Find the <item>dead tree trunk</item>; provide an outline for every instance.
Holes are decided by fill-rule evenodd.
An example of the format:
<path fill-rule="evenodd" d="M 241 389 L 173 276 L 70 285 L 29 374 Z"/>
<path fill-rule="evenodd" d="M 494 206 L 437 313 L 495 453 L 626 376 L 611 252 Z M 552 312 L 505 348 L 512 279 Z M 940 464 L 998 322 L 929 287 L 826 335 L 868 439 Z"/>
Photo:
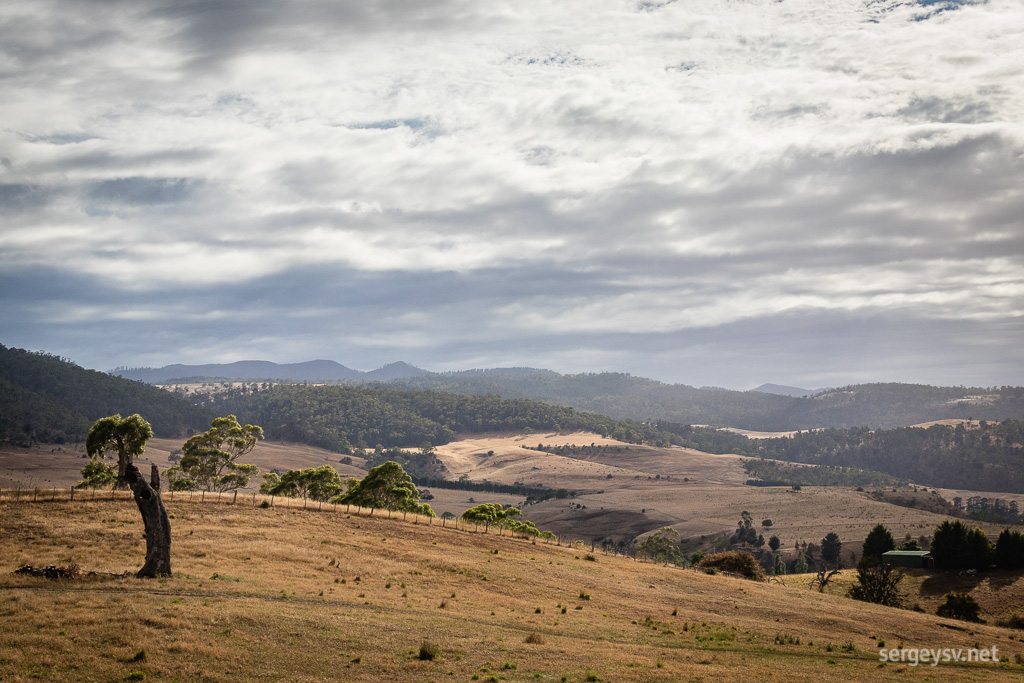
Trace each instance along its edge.
<path fill-rule="evenodd" d="M 128 464 L 125 479 L 132 492 L 144 522 L 146 538 L 146 559 L 144 565 L 137 574 L 137 578 L 152 578 L 172 575 L 170 559 L 171 533 L 169 519 L 160 494 L 160 481 L 158 467 L 153 463 L 151 473 L 151 481 L 148 483 L 134 464 Z"/>

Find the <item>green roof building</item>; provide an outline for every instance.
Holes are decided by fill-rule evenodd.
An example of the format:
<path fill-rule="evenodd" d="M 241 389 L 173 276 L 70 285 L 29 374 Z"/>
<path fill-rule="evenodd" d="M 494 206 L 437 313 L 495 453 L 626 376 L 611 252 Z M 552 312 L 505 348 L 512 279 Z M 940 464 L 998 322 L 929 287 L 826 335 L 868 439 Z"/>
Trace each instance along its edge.
<path fill-rule="evenodd" d="M 894 550 L 883 553 L 882 558 L 883 562 L 888 562 L 898 567 L 931 569 L 935 569 L 934 559 L 928 551 L 908 551 Z"/>

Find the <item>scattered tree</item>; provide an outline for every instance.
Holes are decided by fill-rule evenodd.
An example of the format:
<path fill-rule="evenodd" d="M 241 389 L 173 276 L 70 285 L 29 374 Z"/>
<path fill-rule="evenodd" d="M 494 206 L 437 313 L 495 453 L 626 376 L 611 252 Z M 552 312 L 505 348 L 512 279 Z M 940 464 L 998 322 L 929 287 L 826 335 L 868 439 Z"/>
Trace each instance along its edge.
<path fill-rule="evenodd" d="M 937 615 L 941 617 L 949 618 L 978 623 L 984 622 L 980 616 L 980 607 L 970 594 L 950 593 L 946 595 L 946 602 L 938 608 Z"/>
<path fill-rule="evenodd" d="M 290 470 L 281 476 L 271 473 L 264 477 L 265 493 L 270 495 L 292 497 L 300 497 L 317 501 L 327 501 L 341 493 L 342 487 L 340 476 L 331 465 L 323 465 L 318 467 L 299 470 Z M 263 485 L 260 492 L 264 492 Z"/>
<path fill-rule="evenodd" d="M 849 596 L 854 599 L 899 608 L 902 604 L 902 597 L 899 590 L 900 584 L 904 577 L 903 572 L 895 568 L 892 563 L 880 561 L 873 556 L 866 555 L 861 559 L 857 570 L 858 574 L 857 583 L 850 588 Z"/>
<path fill-rule="evenodd" d="M 821 548 L 821 552 L 822 560 L 827 564 L 838 566 L 842 544 L 838 536 L 835 532 L 830 532 L 822 539 Z"/>
<path fill-rule="evenodd" d="M 877 562 L 881 560 L 883 553 L 895 550 L 895 543 L 892 533 L 883 524 L 879 523 L 870 531 L 863 544 L 862 558 L 869 558 L 873 561 Z"/>
<path fill-rule="evenodd" d="M 769 548 L 774 552 L 778 552 L 781 545 L 781 540 L 776 534 L 770 537 L 768 542 Z"/>
<path fill-rule="evenodd" d="M 159 471 L 155 463 L 151 467 L 151 481 L 147 482 L 133 462 L 134 458 L 142 455 L 146 444 L 153 434 L 150 424 L 137 413 L 126 418 L 116 415 L 102 418 L 94 423 L 87 436 L 86 443 L 87 455 L 101 461 L 109 451 L 118 453 L 118 475 L 115 486 L 129 486 L 143 520 L 146 537 L 146 561 L 136 576 L 141 577 L 168 576 L 172 575 L 170 559 L 171 532 L 169 519 L 161 498 Z"/>
<path fill-rule="evenodd" d="M 934 530 L 931 546 L 931 552 L 935 559 L 937 566 L 941 568 L 966 569 L 985 569 L 991 564 L 992 548 L 984 532 L 979 527 L 969 528 L 959 520 L 945 520 Z"/>
<path fill-rule="evenodd" d="M 1002 569 L 1019 569 L 1024 567 L 1024 536 L 1020 531 L 1005 529 L 1000 534 L 995 545 L 994 560 L 996 565 Z"/>
<path fill-rule="evenodd" d="M 430 506 L 419 502 L 419 493 L 408 473 L 395 461 L 388 461 L 371 469 L 362 480 L 349 479 L 346 483 L 347 490 L 332 500 L 332 502 L 355 505 L 366 507 L 411 512 L 432 517 L 435 516 Z"/>
<path fill-rule="evenodd" d="M 209 430 L 186 441 L 182 448 L 182 456 L 178 464 L 167 471 L 172 490 L 185 490 L 228 491 L 243 488 L 248 485 L 250 475 L 260 472 L 255 465 L 238 463 L 237 459 L 253 450 L 259 440 L 263 438 L 263 430 L 259 426 L 248 424 L 242 427 L 234 415 L 214 419 Z"/>
<path fill-rule="evenodd" d="M 664 527 L 646 538 L 636 549 L 637 554 L 651 559 L 660 563 L 666 563 L 680 564 L 684 562 L 684 556 L 678 545 L 680 535 L 678 531 L 671 527 Z"/>

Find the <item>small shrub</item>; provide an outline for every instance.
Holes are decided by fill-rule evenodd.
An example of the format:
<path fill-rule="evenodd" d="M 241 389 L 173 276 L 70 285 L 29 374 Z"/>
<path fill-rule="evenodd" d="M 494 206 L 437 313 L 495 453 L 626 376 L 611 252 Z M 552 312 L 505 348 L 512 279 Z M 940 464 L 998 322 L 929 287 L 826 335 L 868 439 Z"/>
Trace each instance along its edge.
<path fill-rule="evenodd" d="M 544 640 L 540 634 L 535 633 L 531 633 L 525 638 L 525 643 L 530 644 L 543 644 Z"/>
<path fill-rule="evenodd" d="M 1015 613 L 1008 618 L 999 622 L 998 625 L 1005 628 L 1024 629 L 1024 613 Z"/>
<path fill-rule="evenodd" d="M 265 509 L 270 507 L 270 503 L 265 500 L 261 502 L 260 507 Z"/>
<path fill-rule="evenodd" d="M 971 622 L 980 623 L 983 621 L 980 617 L 980 607 L 974 599 L 968 594 L 950 593 L 946 595 L 946 602 L 938 608 L 937 615 L 941 617 L 956 619 Z"/>
<path fill-rule="evenodd" d="M 133 662 L 145 662 L 147 659 L 147 655 L 144 649 L 140 649 L 140 650 L 136 652 L 132 659 Z"/>
<path fill-rule="evenodd" d="M 582 600 L 590 600 L 591 596 L 587 593 L 581 591 L 578 597 Z"/>
<path fill-rule="evenodd" d="M 765 577 L 756 559 L 749 553 L 741 551 L 729 551 L 706 556 L 699 561 L 698 567 L 706 570 L 711 569 L 733 573 L 752 580 L 764 581 Z"/>
<path fill-rule="evenodd" d="M 137 681 L 145 680 L 146 676 L 145 672 L 140 670 L 131 672 L 128 676 L 128 680 Z"/>
<path fill-rule="evenodd" d="M 424 641 L 420 644 L 418 656 L 419 660 L 431 661 L 440 656 L 440 647 L 435 643 L 428 641 Z"/>
<path fill-rule="evenodd" d="M 594 562 L 598 561 L 595 555 L 591 554 L 586 554 L 583 559 L 586 561 Z"/>
<path fill-rule="evenodd" d="M 507 661 L 503 663 L 503 669 L 508 670 L 513 670 L 517 669 L 517 665 L 513 662 Z"/>

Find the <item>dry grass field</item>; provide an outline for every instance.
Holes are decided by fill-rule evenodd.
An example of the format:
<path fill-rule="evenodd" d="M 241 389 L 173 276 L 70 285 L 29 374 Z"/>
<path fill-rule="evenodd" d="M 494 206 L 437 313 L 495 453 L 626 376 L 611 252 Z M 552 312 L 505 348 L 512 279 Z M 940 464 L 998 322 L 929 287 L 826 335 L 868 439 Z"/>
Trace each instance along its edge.
<path fill-rule="evenodd" d="M 151 681 L 381 681 L 547 681 L 888 680 L 1021 680 L 1024 632 L 946 620 L 930 615 L 875 606 L 812 591 L 794 577 L 787 586 L 709 575 L 569 548 L 335 511 L 171 501 L 175 577 L 156 581 L 104 575 L 57 581 L 12 574 L 20 565 L 78 564 L 81 569 L 118 574 L 140 566 L 145 549 L 137 510 L 131 500 L 17 503 L 0 499 L 0 680 Z M 941 664 L 935 667 L 879 662 L 879 648 L 969 648 L 998 646 L 1003 663 Z M 420 659 L 423 644 L 436 646 L 436 658 Z"/>
<path fill-rule="evenodd" d="M 846 546 L 844 561 L 877 522 L 885 523 L 897 538 L 928 536 L 946 516 L 870 499 L 864 492 L 843 488 L 805 486 L 799 493 L 786 487 L 754 487 L 743 485 L 747 478 L 738 455 L 713 455 L 682 448 L 659 448 L 621 443 L 589 432 L 517 435 L 497 434 L 462 438 L 436 449 L 452 480 L 466 475 L 470 480 L 569 489 L 579 493 L 571 499 L 553 499 L 525 508 L 523 514 L 540 528 L 586 540 L 605 539 L 617 542 L 672 525 L 685 539 L 727 533 L 734 529 L 742 510 L 750 511 L 756 522 L 770 518 L 774 526 L 763 530 L 765 536 L 779 535 L 785 556 L 792 556 L 795 542 L 819 542 L 828 532 L 836 531 Z M 31 449 L 0 447 L 0 488 L 67 488 L 79 480 L 85 445 L 38 446 Z M 262 441 L 246 459 L 265 471 L 294 469 L 330 464 L 344 477 L 363 476 L 364 459 L 352 456 L 352 465 L 341 464 L 342 455 L 310 446 Z M 520 505 L 522 497 L 433 488 L 431 505 L 439 515 L 446 511 L 459 515 L 474 504 L 486 501 Z M 152 439 L 140 463 L 156 462 L 162 469 L 171 466 L 168 457 L 184 440 Z M 603 445 L 609 449 L 593 456 L 564 457 L 530 449 L 539 445 Z M 982 495 L 1016 499 L 1024 506 L 1024 496 L 967 491 L 941 490 L 943 497 Z M 1001 526 L 984 524 L 993 539 Z M 251 494 L 259 486 L 259 477 L 243 492 Z"/>

